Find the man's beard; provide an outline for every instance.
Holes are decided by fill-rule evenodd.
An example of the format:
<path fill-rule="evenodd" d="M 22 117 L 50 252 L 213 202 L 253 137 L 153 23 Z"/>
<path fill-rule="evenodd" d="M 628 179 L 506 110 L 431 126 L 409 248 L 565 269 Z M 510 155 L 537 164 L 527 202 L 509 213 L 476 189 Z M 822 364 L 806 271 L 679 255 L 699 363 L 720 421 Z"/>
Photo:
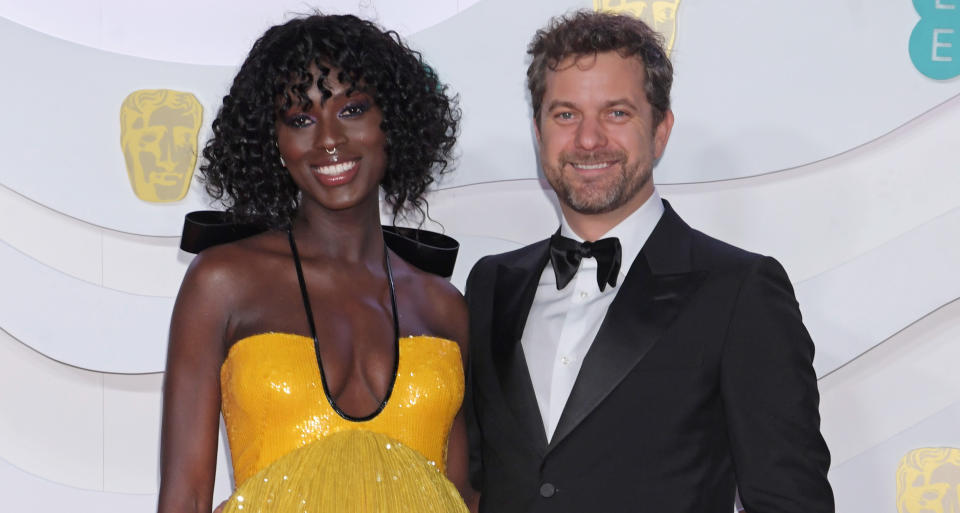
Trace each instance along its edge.
<path fill-rule="evenodd" d="M 628 165 L 626 157 L 622 152 L 599 151 L 595 152 L 573 154 L 563 153 L 559 156 L 557 168 L 544 163 L 546 177 L 562 203 L 581 214 L 591 215 L 607 213 L 621 207 L 629 201 L 645 186 L 652 176 L 652 169 L 640 169 L 644 162 L 637 162 L 632 165 Z M 615 161 L 616 171 L 602 180 L 595 180 L 584 187 L 574 187 L 567 178 L 577 172 L 571 169 L 568 176 L 563 173 L 573 162 L 585 164 Z"/>

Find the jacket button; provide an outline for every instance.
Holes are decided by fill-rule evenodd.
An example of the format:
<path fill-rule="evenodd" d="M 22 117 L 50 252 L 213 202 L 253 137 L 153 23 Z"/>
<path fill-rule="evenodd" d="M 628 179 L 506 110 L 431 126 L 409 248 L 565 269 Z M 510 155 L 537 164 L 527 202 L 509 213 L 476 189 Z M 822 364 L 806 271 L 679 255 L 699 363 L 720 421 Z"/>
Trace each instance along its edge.
<path fill-rule="evenodd" d="M 553 484 L 549 483 L 543 483 L 540 487 L 539 491 L 541 496 L 545 498 L 549 498 L 553 496 L 556 492 L 556 488 Z"/>

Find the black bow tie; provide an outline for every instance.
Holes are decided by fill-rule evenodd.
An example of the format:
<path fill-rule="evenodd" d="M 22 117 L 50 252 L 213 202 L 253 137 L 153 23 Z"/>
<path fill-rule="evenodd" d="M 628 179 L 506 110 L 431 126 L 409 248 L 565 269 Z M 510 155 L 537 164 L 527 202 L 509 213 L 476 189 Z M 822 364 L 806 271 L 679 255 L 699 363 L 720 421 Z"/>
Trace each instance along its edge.
<path fill-rule="evenodd" d="M 597 275 L 598 286 L 602 292 L 607 284 L 615 286 L 617 282 L 618 274 L 621 263 L 621 246 L 618 239 L 614 237 L 601 239 L 594 242 L 585 242 L 581 243 L 563 236 L 557 232 L 550 238 L 550 258 L 556 277 L 557 289 L 561 290 L 571 281 L 578 270 L 581 260 L 592 257 L 596 259 L 598 264 Z"/>

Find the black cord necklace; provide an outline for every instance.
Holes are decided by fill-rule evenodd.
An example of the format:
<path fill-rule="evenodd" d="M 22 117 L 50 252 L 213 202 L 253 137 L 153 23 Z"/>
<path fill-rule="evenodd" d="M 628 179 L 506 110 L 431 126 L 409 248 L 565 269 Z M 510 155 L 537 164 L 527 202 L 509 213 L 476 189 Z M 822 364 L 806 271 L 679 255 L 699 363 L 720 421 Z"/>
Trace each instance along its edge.
<path fill-rule="evenodd" d="M 288 231 L 289 242 L 294 260 L 303 301 L 310 330 L 313 340 L 315 354 L 324 393 L 329 404 L 336 413 L 346 420 L 354 422 L 361 422 L 370 420 L 377 416 L 385 407 L 391 395 L 396 381 L 399 362 L 399 326 L 394 281 L 387 247 L 384 244 L 384 262 L 387 275 L 393 321 L 394 335 L 393 339 L 394 355 L 393 371 L 386 395 L 375 410 L 368 415 L 357 417 L 348 414 L 339 408 L 330 393 L 323 368 L 318 337 L 299 255 L 291 227 Z"/>

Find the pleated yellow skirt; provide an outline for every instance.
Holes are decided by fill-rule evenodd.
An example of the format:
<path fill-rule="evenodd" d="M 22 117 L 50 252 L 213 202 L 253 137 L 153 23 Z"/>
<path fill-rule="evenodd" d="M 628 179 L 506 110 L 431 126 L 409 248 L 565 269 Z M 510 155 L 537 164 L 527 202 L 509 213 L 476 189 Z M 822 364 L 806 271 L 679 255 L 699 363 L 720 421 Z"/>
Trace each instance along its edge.
<path fill-rule="evenodd" d="M 283 456 L 241 484 L 228 501 L 223 513 L 466 513 L 467 509 L 457 489 L 433 464 L 417 451 L 381 434 L 363 430 L 347 430 L 327 436 Z"/>

